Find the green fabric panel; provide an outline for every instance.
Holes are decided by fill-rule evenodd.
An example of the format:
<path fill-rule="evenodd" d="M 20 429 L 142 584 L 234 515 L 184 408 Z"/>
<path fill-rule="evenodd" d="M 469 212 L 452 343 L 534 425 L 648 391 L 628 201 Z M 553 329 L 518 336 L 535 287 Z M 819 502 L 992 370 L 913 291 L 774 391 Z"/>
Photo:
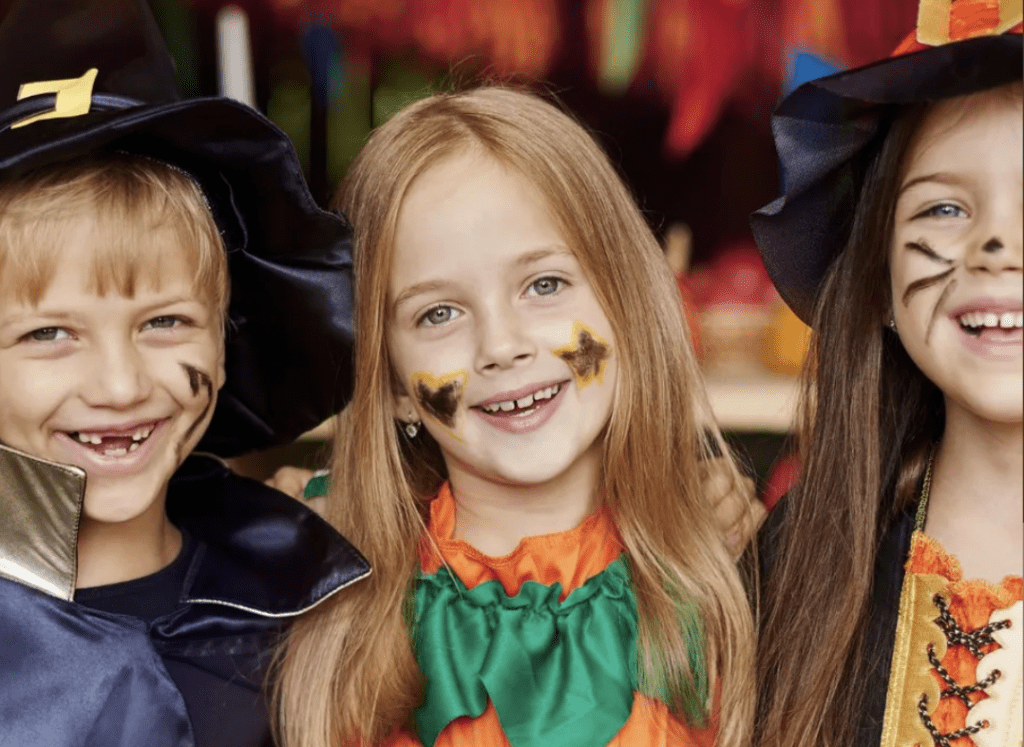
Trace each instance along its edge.
<path fill-rule="evenodd" d="M 471 590 L 444 567 L 433 575 L 419 575 L 416 591 L 416 620 L 412 637 L 418 661 L 428 681 L 425 704 L 416 711 L 416 730 L 425 747 L 432 747 L 439 733 L 453 720 L 463 716 L 480 717 L 489 699 L 494 703 L 504 733 L 514 747 L 590 747 L 607 744 L 629 719 L 637 686 L 637 609 L 626 558 L 622 556 L 559 603 L 561 584 L 549 586 L 527 581 L 515 597 L 508 597 L 498 581 L 489 581 Z"/>

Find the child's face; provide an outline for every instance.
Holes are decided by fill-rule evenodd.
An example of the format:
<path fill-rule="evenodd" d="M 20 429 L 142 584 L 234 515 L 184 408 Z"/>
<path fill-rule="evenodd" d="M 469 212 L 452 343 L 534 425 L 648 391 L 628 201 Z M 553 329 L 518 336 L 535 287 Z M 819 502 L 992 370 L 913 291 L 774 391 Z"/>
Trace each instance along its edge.
<path fill-rule="evenodd" d="M 891 277 L 895 322 L 903 345 L 920 369 L 944 392 L 948 404 L 993 422 L 1021 423 L 1022 417 L 1022 152 L 1022 116 L 1020 101 L 998 90 L 959 101 L 939 103 L 927 115 L 914 141 L 897 204 L 891 259 Z"/>
<path fill-rule="evenodd" d="M 398 216 L 389 291 L 388 332 L 390 354 L 405 392 L 397 398 L 397 417 L 405 421 L 416 415 L 440 445 L 453 480 L 461 473 L 509 485 L 536 485 L 557 478 L 592 479 L 598 463 L 600 434 L 611 413 L 618 364 L 611 326 L 579 264 L 544 207 L 538 189 L 483 155 L 469 154 L 446 160 L 421 175 L 408 191 Z"/>
<path fill-rule="evenodd" d="M 132 299 L 113 291 L 101 297 L 92 290 L 94 252 L 91 221 L 85 217 L 70 226 L 54 278 L 37 305 L 0 296 L 0 442 L 35 456 L 83 468 L 87 474 L 84 515 L 94 521 L 116 523 L 135 519 L 163 499 L 169 477 L 200 439 L 209 421 L 223 379 L 221 322 L 211 305 L 194 289 L 192 269 L 170 231 L 154 231 L 153 244 L 144 250 L 159 255 L 159 287 L 153 287 L 148 273 L 140 273 Z"/>

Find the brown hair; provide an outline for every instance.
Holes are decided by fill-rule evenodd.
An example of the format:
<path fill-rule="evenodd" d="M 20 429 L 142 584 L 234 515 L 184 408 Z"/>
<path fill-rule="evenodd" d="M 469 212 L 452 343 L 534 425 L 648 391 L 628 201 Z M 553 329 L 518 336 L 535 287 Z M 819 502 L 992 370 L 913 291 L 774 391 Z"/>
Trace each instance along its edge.
<path fill-rule="evenodd" d="M 620 357 L 619 382 L 613 412 L 605 432 L 599 492 L 615 519 L 630 558 L 640 619 L 639 659 L 641 690 L 662 697 L 672 711 L 683 719 L 705 673 L 691 669 L 692 639 L 705 641 L 710 677 L 720 685 L 720 745 L 746 745 L 753 713 L 753 626 L 746 594 L 701 492 L 698 458 L 707 447 L 702 431 L 711 420 L 682 315 L 678 293 L 658 245 L 620 179 L 591 137 L 565 114 L 535 96 L 503 88 L 484 88 L 464 93 L 437 95 L 406 108 L 373 135 L 347 176 L 340 203 L 356 227 L 357 346 L 355 392 L 337 430 L 328 518 L 367 555 L 374 567 L 373 576 L 300 619 L 292 629 L 274 687 L 278 732 L 287 747 L 321 747 L 352 743 L 375 744 L 407 720 L 422 698 L 421 678 L 408 638 L 409 603 L 428 504 L 446 475 L 436 444 L 420 434 L 417 447 L 402 438 L 393 418 L 393 375 L 386 342 L 390 255 L 399 206 L 411 182 L 435 163 L 475 148 L 535 184 L 589 278 L 614 330 Z M 706 715 L 707 701 L 699 703 L 699 717 Z"/>
<path fill-rule="evenodd" d="M 112 291 L 131 298 L 140 282 L 159 285 L 161 253 L 153 250 L 152 232 L 162 229 L 171 231 L 195 271 L 195 287 L 222 317 L 228 301 L 227 261 L 223 241 L 200 187 L 187 175 L 170 165 L 139 156 L 113 153 L 54 165 L 0 184 L 0 296 L 10 295 L 23 302 L 37 304 L 54 276 L 68 231 L 77 229 L 83 217 L 92 221 L 95 240 L 91 289 L 100 296 Z"/>
<path fill-rule="evenodd" d="M 767 747 L 836 747 L 854 744 L 870 670 L 864 648 L 877 549 L 886 526 L 916 499 L 929 451 L 944 433 L 945 407 L 942 392 L 913 363 L 894 332 L 885 326 L 892 307 L 889 261 L 897 198 L 914 137 L 929 107 L 914 104 L 892 111 L 891 124 L 868 160 L 848 242 L 826 273 L 815 308 L 811 352 L 802 383 L 800 434 L 802 479 L 785 499 L 785 516 L 766 580 L 759 639 L 757 744 Z M 1020 96 L 1020 83 L 1007 88 L 1010 95 Z"/>

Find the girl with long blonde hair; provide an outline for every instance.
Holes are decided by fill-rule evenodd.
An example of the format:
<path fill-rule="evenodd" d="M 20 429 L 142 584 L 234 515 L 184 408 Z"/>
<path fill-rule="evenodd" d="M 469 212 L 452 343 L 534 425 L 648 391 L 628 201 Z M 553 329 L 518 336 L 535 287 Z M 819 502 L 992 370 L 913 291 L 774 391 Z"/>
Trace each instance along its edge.
<path fill-rule="evenodd" d="M 349 172 L 338 205 L 356 225 L 357 352 L 354 396 L 338 422 L 327 518 L 364 552 L 374 567 L 372 578 L 299 621 L 290 632 L 273 687 L 280 739 L 285 747 L 356 745 L 514 745 L 520 747 L 747 744 L 752 717 L 754 632 L 747 596 L 702 489 L 701 460 L 725 449 L 712 423 L 673 280 L 656 241 L 606 156 L 578 123 L 536 96 L 501 87 L 429 97 L 406 108 L 375 132 Z"/>

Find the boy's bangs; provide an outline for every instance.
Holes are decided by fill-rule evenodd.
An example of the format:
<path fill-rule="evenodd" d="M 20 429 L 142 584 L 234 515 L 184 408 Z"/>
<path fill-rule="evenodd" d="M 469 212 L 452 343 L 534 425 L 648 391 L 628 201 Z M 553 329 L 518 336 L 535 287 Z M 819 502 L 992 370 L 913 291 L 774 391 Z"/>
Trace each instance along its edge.
<path fill-rule="evenodd" d="M 139 288 L 159 289 L 164 270 L 176 259 L 172 252 L 182 252 L 184 263 L 194 269 L 194 291 L 222 314 L 227 300 L 226 258 L 219 233 L 199 190 L 189 178 L 162 164 L 146 164 L 137 169 L 107 169 L 100 167 L 68 182 L 22 190 L 0 203 L 0 294 L 34 305 L 39 302 L 53 278 L 66 245 L 88 231 L 93 256 L 86 288 L 100 296 L 113 292 L 132 299 Z"/>

